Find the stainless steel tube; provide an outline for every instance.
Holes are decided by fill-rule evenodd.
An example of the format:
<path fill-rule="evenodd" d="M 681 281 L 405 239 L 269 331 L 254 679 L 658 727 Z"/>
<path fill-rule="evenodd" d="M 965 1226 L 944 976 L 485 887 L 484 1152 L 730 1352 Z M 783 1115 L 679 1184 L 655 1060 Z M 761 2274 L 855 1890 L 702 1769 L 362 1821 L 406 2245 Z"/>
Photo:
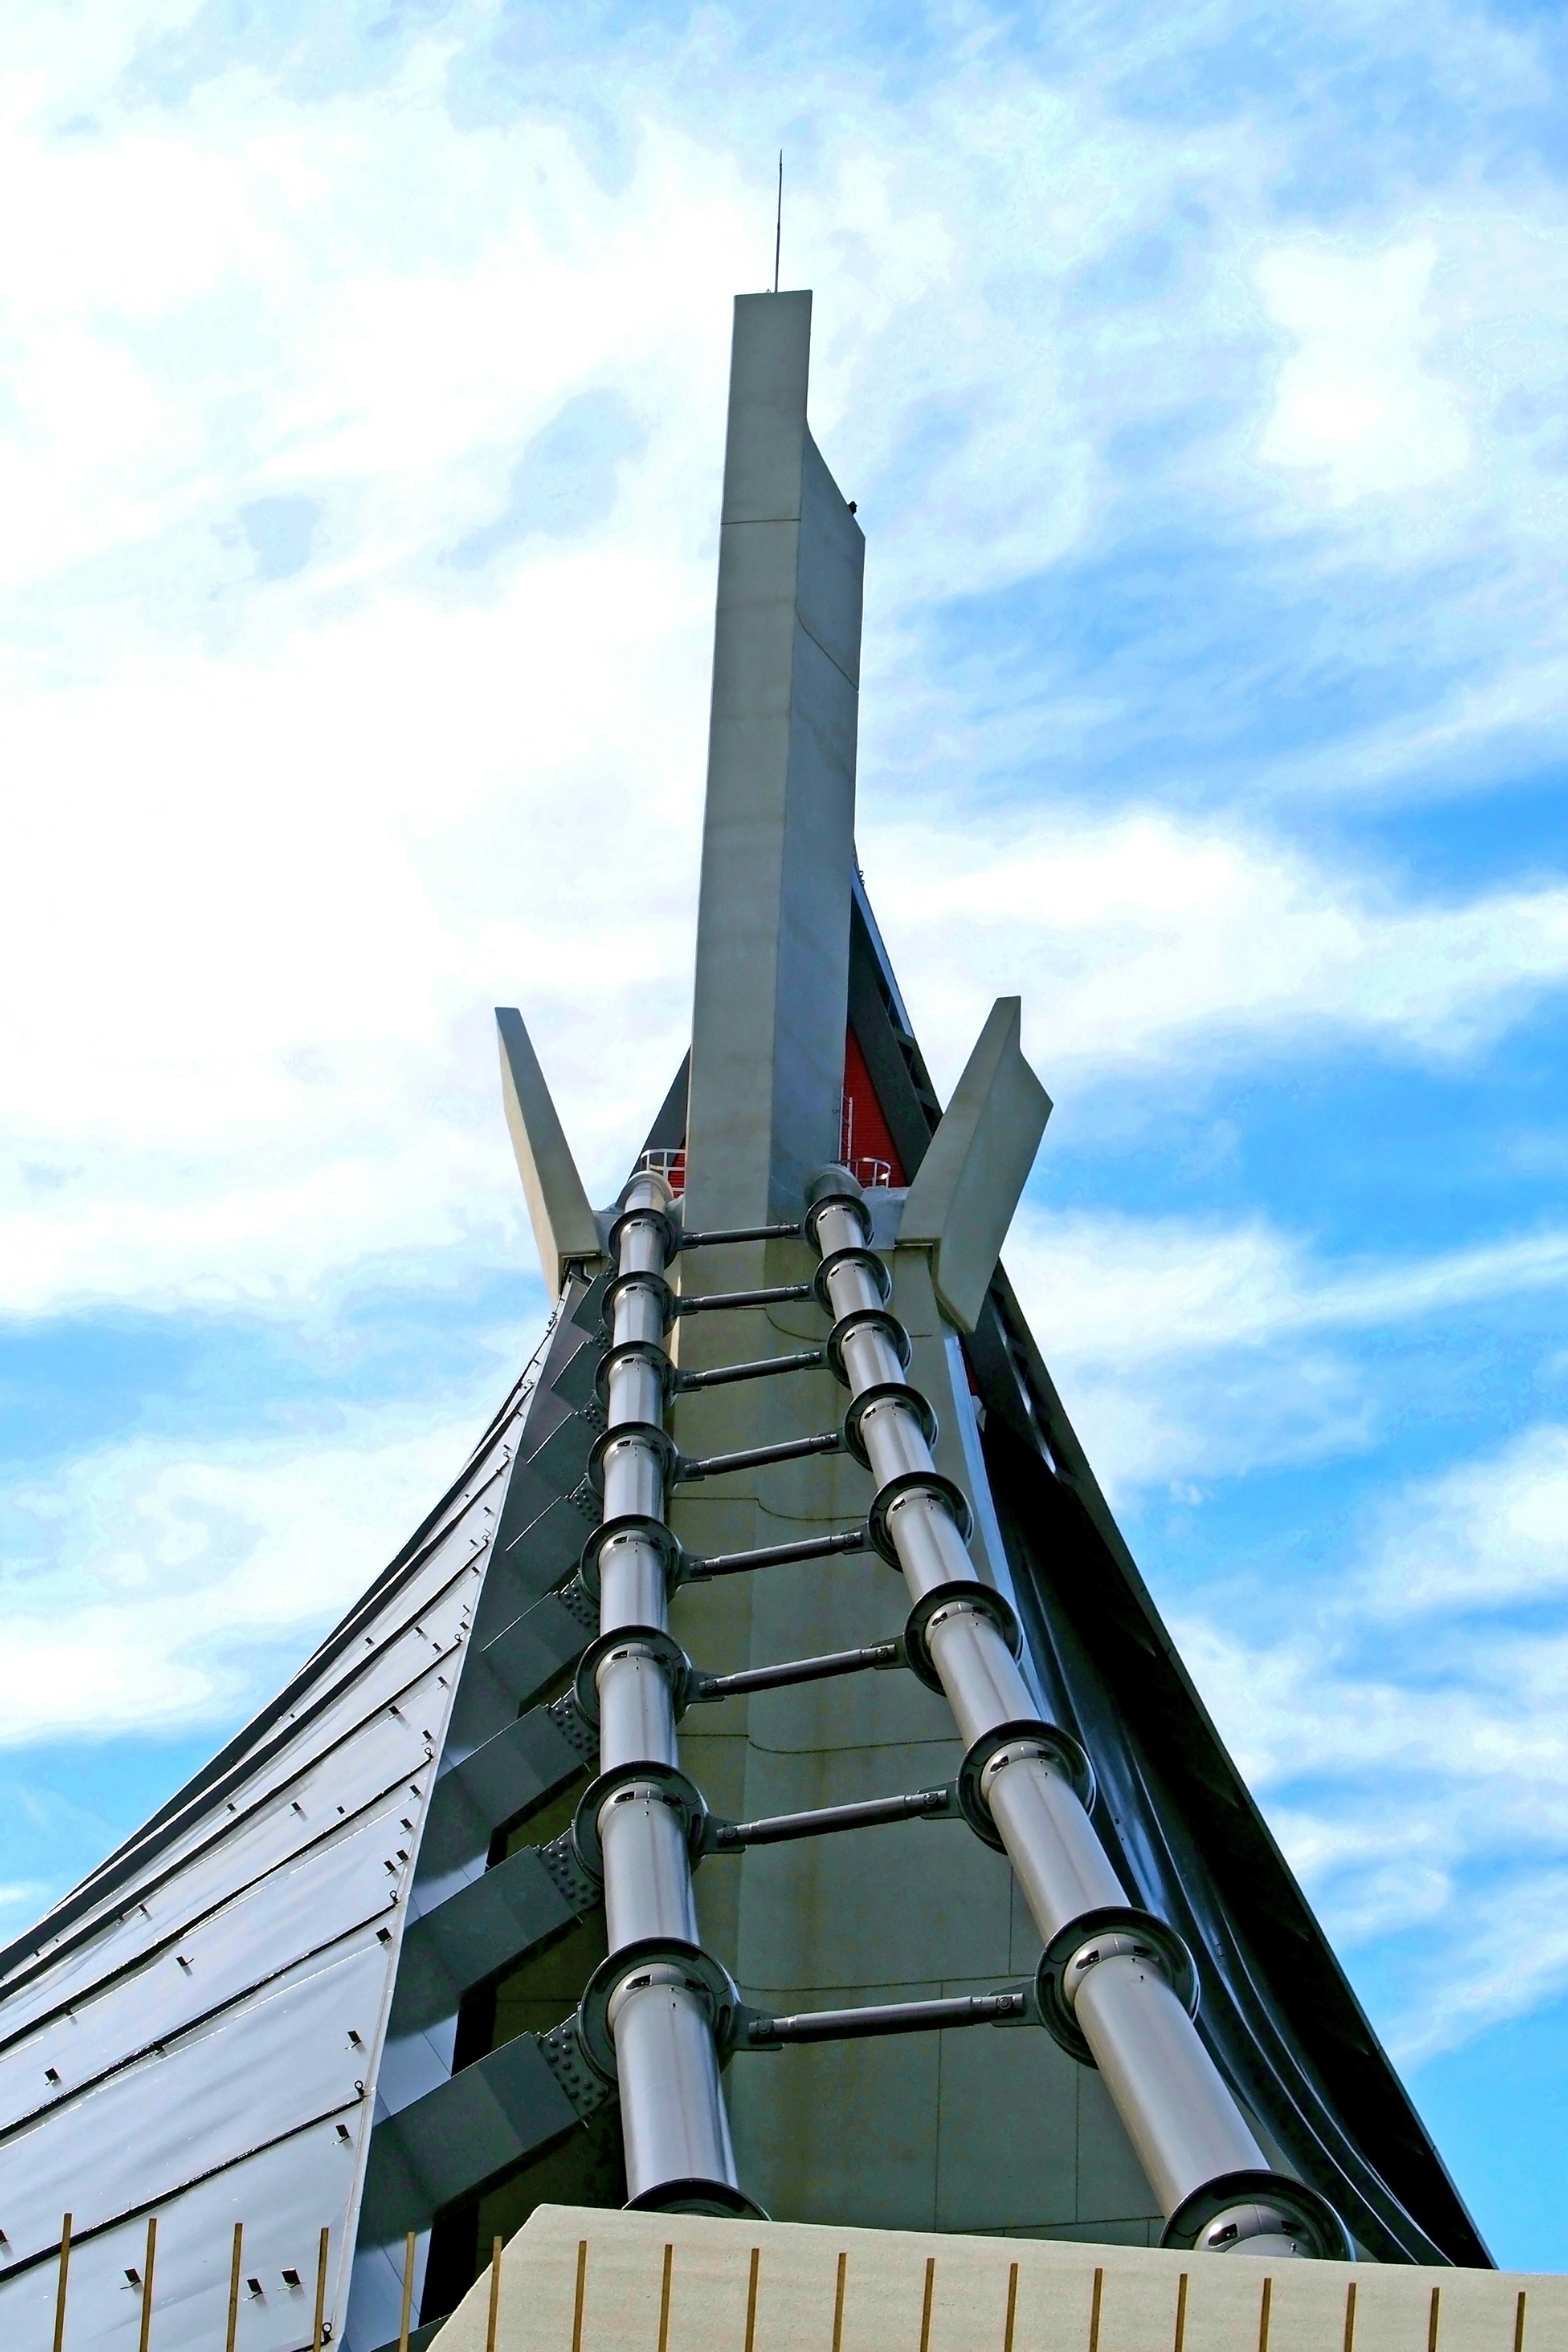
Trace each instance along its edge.
<path fill-rule="evenodd" d="M 708 1993 L 677 1958 L 651 1963 L 644 1957 L 611 1991 L 607 2013 L 615 2044 L 629 2197 L 655 2202 L 662 2186 L 695 2182 L 737 2185 Z M 626 1644 L 610 1648 L 596 1667 L 602 1773 L 637 1765 L 673 1767 L 678 1760 L 674 1696 L 664 1661 L 633 1629 L 663 1630 L 668 1607 L 665 1564 L 657 1541 L 630 1529 L 605 1543 L 600 1560 L 600 1632 L 605 1636 L 628 1628 Z M 694 1946 L 698 1934 L 684 1814 L 667 1784 L 634 1778 L 613 1789 L 597 1813 L 610 1954 L 652 1939 Z M 649 1356 L 631 1355 L 612 1363 L 607 1399 L 607 1439 L 602 1450 L 603 1518 L 664 1519 L 666 1464 L 660 1442 L 666 1396 L 661 1366 Z M 612 1345 L 663 1349 L 668 1187 L 661 1177 L 647 1173 L 628 1187 L 618 1228 L 617 1275 L 650 1280 L 622 1280 L 616 1293 Z"/>
<path fill-rule="evenodd" d="M 1268 2170 L 1267 2158 L 1182 2003 L 1155 1963 L 1127 1954 L 1107 1958 L 1083 1971 L 1073 1999 L 1075 2015 L 1163 2209 L 1170 2216 L 1189 2194 L 1228 2173 Z M 1044 1942 L 1086 1913 L 1127 1903 L 1127 1894 L 1064 1769 L 1037 1744 L 1022 1737 L 999 1751 L 983 1775 L 982 1790 Z M 928 1630 L 928 1649 L 967 1748 L 986 1731 L 1037 1717 L 1037 1704 L 992 1617 L 959 1600 L 934 1613 Z M 870 1218 L 854 1197 L 829 1197 L 814 1211 L 814 1239 L 824 1260 L 849 1252 L 823 1278 L 836 1319 L 865 1312 L 870 1318 L 844 1334 L 840 1357 L 854 1397 L 874 1387 L 902 1385 L 906 1377 L 893 1337 L 873 1318 L 882 1305 L 881 1288 L 866 1260 Z M 944 1584 L 975 1580 L 963 1538 L 940 1491 L 913 1491 L 896 1500 L 887 1513 L 887 1528 L 913 1601 Z M 891 1394 L 868 1405 L 860 1419 L 861 1437 L 877 1483 L 935 1468 L 919 1414 L 911 1401 Z M 1225 2242 L 1242 2246 L 1251 2235 L 1271 2252 L 1295 2251 L 1265 2209 L 1238 2209 Z"/>

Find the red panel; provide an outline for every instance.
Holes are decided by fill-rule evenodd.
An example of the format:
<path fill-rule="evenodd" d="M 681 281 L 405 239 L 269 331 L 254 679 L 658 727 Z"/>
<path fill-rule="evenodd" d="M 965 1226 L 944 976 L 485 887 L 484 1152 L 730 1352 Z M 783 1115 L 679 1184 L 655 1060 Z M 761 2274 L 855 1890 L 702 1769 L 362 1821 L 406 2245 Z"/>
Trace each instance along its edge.
<path fill-rule="evenodd" d="M 841 1156 L 863 1183 L 903 1187 L 909 1182 L 861 1050 L 851 1027 L 847 1035 Z"/>

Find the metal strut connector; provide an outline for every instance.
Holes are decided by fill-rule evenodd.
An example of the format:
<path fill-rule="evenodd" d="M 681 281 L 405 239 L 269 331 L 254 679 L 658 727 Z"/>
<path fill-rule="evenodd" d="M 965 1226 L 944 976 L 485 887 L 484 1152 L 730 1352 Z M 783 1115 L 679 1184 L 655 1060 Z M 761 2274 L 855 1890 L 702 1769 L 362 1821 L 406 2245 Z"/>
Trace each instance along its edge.
<path fill-rule="evenodd" d="M 601 1769 L 579 1807 L 574 1836 L 584 1863 L 604 1883 L 609 1954 L 591 1982 L 581 2013 L 589 2056 L 617 2082 L 629 2204 L 642 2208 L 750 2213 L 758 2210 L 740 2191 L 721 2080 L 719 2048 L 735 2006 L 734 1990 L 717 1962 L 700 1950 L 691 1882 L 691 1855 L 703 1830 L 703 1803 L 679 1767 L 667 1601 L 677 1549 L 664 1522 L 675 1450 L 663 1427 L 672 1370 L 664 1347 L 668 1295 L 663 1270 L 679 1245 L 664 1178 L 645 1172 L 628 1185 L 610 1242 L 616 1264 L 605 1432 L 595 1450 L 594 1475 L 603 1490 L 603 1520 L 596 1542 L 601 1635 L 595 1678 Z"/>
<path fill-rule="evenodd" d="M 810 1185 L 805 1231 L 822 1260 L 816 1281 L 834 1322 L 827 1354 L 851 1393 L 846 1439 L 870 1468 L 879 1490 L 868 1518 L 872 1539 L 903 1575 L 914 1607 L 905 1647 L 947 1696 L 967 1751 L 959 1790 L 972 1826 L 1006 1852 L 1047 1951 L 1041 1969 L 1046 2017 L 1059 2039 L 1098 2065 L 1156 2197 L 1167 2216 L 1166 2242 L 1277 2256 L 1349 2254 L 1343 2226 L 1318 2191 L 1275 2174 L 1198 2032 L 1177 1985 L 1196 1989 L 1183 1945 L 1171 1929 L 1134 1910 L 1088 1814 L 1093 1780 L 1076 1741 L 1042 1720 L 1015 1657 L 1011 1609 L 977 1579 L 967 1552 L 968 1506 L 933 1463 L 934 1418 L 927 1400 L 906 1383 L 910 1342 L 889 1309 L 889 1272 L 870 1248 L 871 1221 L 858 1186 L 845 1169 L 829 1169 Z"/>

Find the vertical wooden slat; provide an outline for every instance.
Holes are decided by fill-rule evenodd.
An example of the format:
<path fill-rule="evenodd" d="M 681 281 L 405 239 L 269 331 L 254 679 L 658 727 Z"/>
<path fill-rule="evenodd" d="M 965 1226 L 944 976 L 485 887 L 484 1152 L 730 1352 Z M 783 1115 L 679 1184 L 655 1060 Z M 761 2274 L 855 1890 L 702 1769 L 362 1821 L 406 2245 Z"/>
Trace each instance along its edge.
<path fill-rule="evenodd" d="M 57 2302 L 53 2352 L 63 2352 L 72 2223 L 72 2215 L 68 2212 L 63 2215 L 57 2291 Z"/>
<path fill-rule="evenodd" d="M 1014 2348 L 1019 2267 L 1016 2262 L 1010 2264 L 1003 2352 L 1014 2352 Z"/>
<path fill-rule="evenodd" d="M 936 2263 L 934 2256 L 926 2262 L 920 2347 L 920 2352 L 929 2352 Z"/>
<path fill-rule="evenodd" d="M 486 2341 L 486 2352 L 495 2352 L 498 2327 L 503 2247 L 503 2239 L 499 2234 L 492 2239 L 492 2254 Z M 586 2242 L 580 2247 L 578 2317 L 574 2332 L 574 2344 L 580 2336 L 582 2277 Z"/>
<path fill-rule="evenodd" d="M 139 2352 L 148 2352 L 153 2308 L 157 2230 L 157 2216 L 153 2214 L 148 2221 L 142 2285 L 142 2295 L 139 2345 Z"/>
<path fill-rule="evenodd" d="M 1357 2284 L 1352 2280 L 1347 2286 L 1342 2347 L 1342 2352 L 1353 2352 L 1356 2314 Z"/>
<path fill-rule="evenodd" d="M 674 2248 L 671 2242 L 664 2246 L 658 2352 L 668 2352 Z"/>
<path fill-rule="evenodd" d="M 416 2247 L 416 2233 L 411 2230 L 405 2234 L 405 2255 L 398 2352 L 407 2352 L 411 2324 Z"/>
<path fill-rule="evenodd" d="M 324 2225 L 320 2231 L 319 2239 L 312 2344 L 312 2352 L 321 2352 L 323 2343 L 325 2304 L 328 2275 L 330 2229 Z"/>
<path fill-rule="evenodd" d="M 837 2255 L 836 2294 L 831 2352 L 841 2352 L 847 2279 L 847 2253 L 842 2251 Z"/>
<path fill-rule="evenodd" d="M 1099 2352 L 1099 2346 L 1104 2281 L 1104 2268 L 1098 2267 L 1094 2270 L 1089 2338 L 1089 2352 Z"/>
<path fill-rule="evenodd" d="M 1184 2352 L 1184 2347 L 1189 2275 L 1184 2272 L 1179 2274 L 1173 2345 L 1173 2352 Z"/>
<path fill-rule="evenodd" d="M 579 2242 L 577 2262 L 572 2344 L 572 2352 L 582 2352 L 582 2343 L 588 2250 L 588 2242 L 584 2239 Z"/>
<path fill-rule="evenodd" d="M 1521 2290 L 1517 2297 L 1513 2342 L 1513 2352 L 1524 2352 L 1527 2295 L 1525 2290 Z M 67 2221 L 68 2231 L 68 2215 Z"/>
<path fill-rule="evenodd" d="M 1266 2275 L 1262 2283 L 1259 2314 L 1258 2352 L 1268 2352 L 1268 2345 L 1271 2317 L 1272 2277 Z"/>
<path fill-rule="evenodd" d="M 1440 2319 L 1440 2288 L 1435 2287 L 1431 2290 L 1427 2335 L 1427 2352 L 1437 2352 Z"/>
<path fill-rule="evenodd" d="M 233 2231 L 226 2347 L 226 2352 L 235 2352 L 237 2339 L 239 2291 L 242 2269 L 243 2224 L 236 2221 Z"/>
<path fill-rule="evenodd" d="M 751 2250 L 744 2352 L 754 2352 L 756 2314 L 760 2267 L 760 2247 L 754 2247 Z"/>

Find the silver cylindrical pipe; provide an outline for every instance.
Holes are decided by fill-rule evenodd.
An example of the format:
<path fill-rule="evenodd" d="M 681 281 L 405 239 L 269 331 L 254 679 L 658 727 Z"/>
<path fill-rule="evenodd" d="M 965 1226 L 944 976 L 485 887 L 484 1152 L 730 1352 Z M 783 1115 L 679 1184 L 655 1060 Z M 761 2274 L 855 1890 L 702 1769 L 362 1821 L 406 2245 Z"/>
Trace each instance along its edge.
<path fill-rule="evenodd" d="M 736 2171 L 728 2121 L 716 2068 L 707 2063 L 713 2047 L 712 2018 L 704 1996 L 672 1966 L 636 1969 L 632 1979 L 611 2000 L 609 2015 L 616 2050 L 628 2198 L 634 2200 L 676 2180 L 721 2180 L 734 2185 Z"/>
<path fill-rule="evenodd" d="M 736 2187 L 734 2160 L 721 2084 L 711 2003 L 703 1987 L 672 1962 L 633 1961 L 609 2000 L 629 2193 L 634 2199 L 676 2181 L 708 2180 Z M 685 1813 L 667 1787 L 634 1778 L 610 1791 L 595 1822 L 602 1858 L 609 1953 L 650 1942 L 691 1946 L 699 1941 Z M 604 1519 L 665 1520 L 667 1461 L 656 1432 L 663 1427 L 666 1391 L 661 1366 L 634 1355 L 615 1365 L 607 1386 L 607 1437 L 601 1450 Z M 597 1667 L 601 1773 L 640 1764 L 674 1766 L 678 1759 L 674 1695 L 664 1660 L 630 1634 L 625 1648 L 611 1648 Z M 625 1283 L 616 1295 L 612 1344 L 663 1344 L 668 1188 L 658 1175 L 640 1175 L 627 1190 L 618 1229 L 616 1274 L 654 1277 Z M 599 1556 L 600 1633 L 666 1626 L 668 1601 L 666 1562 L 657 1539 L 630 1531 L 605 1543 Z"/>
<path fill-rule="evenodd" d="M 631 1645 L 609 1652 L 599 1663 L 595 1676 L 600 1715 L 600 1769 L 612 1770 L 627 1762 L 657 1762 L 674 1765 L 677 1759 L 675 1714 L 668 1675 L 661 1659 L 646 1649 Z"/>
<path fill-rule="evenodd" d="M 602 1456 L 604 1514 L 605 1520 L 626 1516 L 662 1518 L 665 1506 L 664 1464 L 660 1451 L 646 1438 L 630 1433 L 617 1437 L 613 1423 Z"/>
<path fill-rule="evenodd" d="M 1267 2161 L 1235 2098 L 1164 1975 L 1148 1959 L 1118 1955 L 1085 1971 L 1076 1995 L 1076 2016 L 1161 2206 L 1168 2216 L 1194 2190 L 1227 2172 L 1267 2169 Z M 1024 1738 L 998 1751 L 983 1775 L 983 1792 L 1042 1938 L 1047 1945 L 1069 1923 L 1091 1911 L 1127 1904 L 1126 1892 L 1078 1795 L 1058 1763 Z M 980 1608 L 959 1602 L 936 1613 L 927 1631 L 928 1649 L 967 1748 L 987 1731 L 1037 1716 L 1036 1703 L 999 1629 Z M 940 1494 L 915 1491 L 896 1501 L 887 1513 L 887 1528 L 912 1598 L 974 1575 L 960 1530 Z M 935 1469 L 919 1416 L 910 1403 L 891 1396 L 868 1406 L 860 1422 L 863 1443 L 879 1486 L 900 1475 Z M 844 1338 L 840 1355 L 853 1394 L 905 1378 L 889 1337 L 869 1324 Z M 868 1247 L 871 1222 L 862 1203 L 843 1198 L 815 1211 L 815 1242 L 822 1257 Z M 881 1292 L 873 1271 L 851 1256 L 825 1275 L 826 1288 L 836 1318 L 881 1306 Z"/>
<path fill-rule="evenodd" d="M 631 1358 L 613 1367 L 608 1383 L 607 1419 L 611 1425 L 627 1423 L 658 1423 L 662 1418 L 665 1398 L 664 1381 L 658 1366 L 648 1359 Z"/>
<path fill-rule="evenodd" d="M 698 1935 L 684 1817 L 662 1789 L 651 1782 L 635 1782 L 615 1792 L 600 1810 L 597 1824 L 604 1865 L 608 1948 L 614 1950 L 654 1937 L 695 1944 Z"/>
<path fill-rule="evenodd" d="M 664 1554 L 644 1536 L 626 1536 L 607 1541 L 599 1554 L 601 1629 L 612 1631 L 624 1625 L 663 1629 L 667 1622 L 668 1576 Z"/>
<path fill-rule="evenodd" d="M 1268 2159 L 1225 2085 L 1190 2017 L 1160 1970 L 1142 1958 L 1111 1956 L 1085 1972 L 1073 2000 L 1074 2016 L 1092 2052 L 1156 2198 L 1168 2215 L 1194 2187 L 1231 2172 L 1268 2169 Z"/>

